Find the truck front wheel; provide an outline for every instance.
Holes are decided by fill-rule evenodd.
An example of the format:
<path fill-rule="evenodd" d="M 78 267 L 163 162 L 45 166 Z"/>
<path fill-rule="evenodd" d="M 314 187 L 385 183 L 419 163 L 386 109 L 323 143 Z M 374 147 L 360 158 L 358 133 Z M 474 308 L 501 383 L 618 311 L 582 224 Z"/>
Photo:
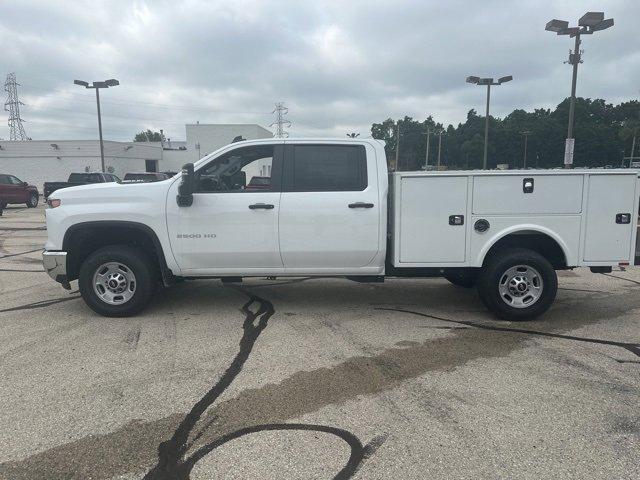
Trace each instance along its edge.
<path fill-rule="evenodd" d="M 153 294 L 156 284 L 153 265 L 147 255 L 143 250 L 125 245 L 114 245 L 100 248 L 88 256 L 82 264 L 79 273 L 79 290 L 86 304 L 97 313 L 109 317 L 125 317 L 134 315 L 142 310 L 149 302 Z"/>
<path fill-rule="evenodd" d="M 529 320 L 539 316 L 549 309 L 555 298 L 557 291 L 557 276 L 553 267 L 546 258 L 534 251 L 522 248 L 513 248 L 497 252 L 488 259 L 480 274 L 477 286 L 480 297 L 487 308 L 501 318 L 506 320 L 517 321 Z"/>

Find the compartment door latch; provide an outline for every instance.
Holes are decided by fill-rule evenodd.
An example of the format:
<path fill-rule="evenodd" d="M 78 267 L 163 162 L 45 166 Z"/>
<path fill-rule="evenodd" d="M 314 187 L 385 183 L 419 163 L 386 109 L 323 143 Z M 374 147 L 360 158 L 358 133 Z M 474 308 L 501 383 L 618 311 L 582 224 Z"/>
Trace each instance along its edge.
<path fill-rule="evenodd" d="M 630 224 L 631 222 L 631 214 L 629 213 L 619 213 L 617 214 L 616 215 L 616 224 Z"/>
<path fill-rule="evenodd" d="M 534 179 L 532 178 L 524 178 L 523 181 L 523 193 L 533 193 L 534 189 Z"/>

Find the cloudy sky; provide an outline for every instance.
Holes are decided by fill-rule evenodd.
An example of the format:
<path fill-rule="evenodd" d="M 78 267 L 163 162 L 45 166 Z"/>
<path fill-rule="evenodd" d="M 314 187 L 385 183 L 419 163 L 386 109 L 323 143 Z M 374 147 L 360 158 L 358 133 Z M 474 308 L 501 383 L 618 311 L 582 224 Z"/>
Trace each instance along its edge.
<path fill-rule="evenodd" d="M 23 1 L 0 0 L 0 76 L 13 71 L 22 85 L 19 91 L 27 134 L 35 139 L 81 139 L 97 137 L 94 92 L 72 85 L 74 78 L 92 81 L 116 77 L 122 85 L 102 92 L 104 132 L 107 139 L 130 140 L 140 129 L 162 129 L 173 140 L 185 139 L 184 123 L 258 123 L 267 127 L 273 120 L 273 103 L 282 100 L 290 108 L 291 136 L 343 136 L 352 130 L 368 137 L 371 123 L 407 115 L 423 120 L 428 114 L 446 124 L 463 122 L 469 109 L 484 110 L 484 91 L 463 81 L 467 75 L 493 76 L 514 75 L 514 81 L 492 91 L 492 114 L 503 116 L 515 108 L 553 107 L 569 94 L 571 68 L 564 64 L 573 41 L 543 30 L 549 18 L 571 19 L 573 24 L 587 10 L 600 10 L 615 19 L 615 27 L 584 39 L 584 63 L 579 69 L 578 96 L 604 98 L 613 103 L 640 96 L 640 0 L 563 1 L 523 0 L 444 1 L 428 0 L 262 1 L 258 0 L 118 1 Z M 5 112 L 1 113 L 0 138 L 9 138 Z"/>

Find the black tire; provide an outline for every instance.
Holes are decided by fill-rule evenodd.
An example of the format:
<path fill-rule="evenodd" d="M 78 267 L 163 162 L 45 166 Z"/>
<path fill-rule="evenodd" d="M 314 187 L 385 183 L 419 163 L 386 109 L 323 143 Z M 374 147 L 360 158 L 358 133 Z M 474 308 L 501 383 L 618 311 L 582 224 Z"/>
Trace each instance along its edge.
<path fill-rule="evenodd" d="M 38 204 L 39 200 L 39 196 L 38 194 L 34 192 L 35 193 L 31 193 L 29 199 L 25 205 L 29 208 L 36 208 Z"/>
<path fill-rule="evenodd" d="M 111 245 L 99 249 L 89 255 L 81 265 L 78 282 L 80 292 L 84 301 L 92 310 L 101 315 L 109 317 L 125 317 L 132 316 L 140 312 L 149 302 L 157 286 L 157 277 L 155 265 L 143 250 L 125 245 Z M 135 275 L 135 289 L 131 298 L 120 304 L 110 304 L 103 300 L 95 291 L 93 283 L 94 276 L 99 267 L 109 262 L 121 263 Z"/>
<path fill-rule="evenodd" d="M 468 288 L 472 288 L 477 285 L 478 276 L 478 272 L 472 271 L 474 272 L 456 273 L 448 273 L 444 275 L 444 278 L 454 285 L 459 287 Z"/>
<path fill-rule="evenodd" d="M 538 253 L 529 249 L 519 248 L 510 248 L 494 254 L 486 261 L 478 279 L 477 287 L 481 300 L 488 309 L 502 319 L 512 321 L 522 321 L 534 319 L 547 311 L 554 301 L 557 291 L 557 276 L 555 270 L 548 260 Z M 531 272 L 536 272 L 531 276 L 537 277 L 539 282 L 538 293 L 531 294 L 532 298 L 537 294 L 537 299 L 530 304 L 517 308 L 507 303 L 514 298 L 506 294 L 504 300 L 500 290 L 501 285 L 508 290 L 509 285 L 507 273 L 511 268 L 522 266 L 529 268 Z M 516 284 L 523 281 L 515 279 Z M 525 301 L 527 297 L 523 296 L 521 301 Z M 516 292 L 516 295 L 527 295 L 527 293 L 520 294 Z M 524 289 L 530 288 L 525 285 Z"/>

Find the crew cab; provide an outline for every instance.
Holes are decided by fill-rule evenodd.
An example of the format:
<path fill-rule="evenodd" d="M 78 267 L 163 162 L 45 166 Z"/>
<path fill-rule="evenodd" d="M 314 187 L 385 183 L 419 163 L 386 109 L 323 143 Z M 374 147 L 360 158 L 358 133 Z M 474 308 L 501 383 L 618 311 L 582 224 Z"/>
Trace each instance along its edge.
<path fill-rule="evenodd" d="M 341 276 L 361 282 L 381 282 L 387 277 L 444 277 L 457 286 L 476 287 L 484 304 L 501 319 L 524 320 L 543 314 L 551 305 L 557 292 L 557 270 L 586 266 L 599 273 L 634 263 L 639 191 L 637 170 L 565 170 L 388 172 L 384 145 L 375 139 L 318 140 L 271 139 L 238 142 L 225 147 L 184 168 L 181 175 L 159 182 L 140 184 L 98 184 L 64 189 L 51 196 L 46 210 L 48 238 L 43 256 L 45 270 L 66 288 L 77 278 L 82 297 L 93 310 L 105 316 L 131 316 L 148 304 L 157 282 L 169 286 L 179 278 L 219 278 L 225 281 L 240 281 L 242 277 L 285 276 Z"/>
<path fill-rule="evenodd" d="M 22 181 L 13 175 L 7 174 L 0 174 L 0 211 L 9 204 L 26 204 L 27 207 L 32 208 L 37 207 L 39 200 L 39 194 L 36 186 L 30 184 Z"/>
<path fill-rule="evenodd" d="M 76 173 L 71 173 L 66 182 L 59 181 L 49 182 L 45 182 L 43 186 L 43 192 L 46 200 L 53 192 L 60 189 L 88 184 L 99 183 L 120 182 L 119 178 L 115 175 L 110 173 L 94 172 L 78 172 Z"/>

